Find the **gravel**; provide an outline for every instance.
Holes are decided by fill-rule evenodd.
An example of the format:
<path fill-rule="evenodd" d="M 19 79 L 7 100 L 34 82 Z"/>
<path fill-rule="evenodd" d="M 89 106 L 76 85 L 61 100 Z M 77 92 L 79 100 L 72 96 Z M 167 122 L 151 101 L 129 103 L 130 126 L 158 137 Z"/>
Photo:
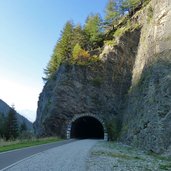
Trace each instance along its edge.
<path fill-rule="evenodd" d="M 164 156 L 158 155 L 154 153 L 145 152 L 123 144 L 114 142 L 109 142 L 101 141 L 103 142 L 99 142 L 90 150 L 90 154 L 89 157 L 87 161 L 87 170 L 90 171 L 161 171 L 166 170 L 171 171 L 171 156 Z"/>
<path fill-rule="evenodd" d="M 152 153 L 148 153 L 120 143 L 112 142 L 107 142 L 103 140 L 82 140 L 74 142 L 68 144 L 53 148 L 35 155 L 20 162 L 12 167 L 6 170 L 13 171 L 161 171 L 166 170 L 171 171 L 171 156 L 162 156 Z"/>
<path fill-rule="evenodd" d="M 5 170 L 12 171 L 87 171 L 86 166 L 86 162 L 88 159 L 89 152 L 92 147 L 97 143 L 97 140 L 82 140 L 74 142 L 64 145 L 42 152 L 30 157 L 25 159 L 13 166 Z"/>

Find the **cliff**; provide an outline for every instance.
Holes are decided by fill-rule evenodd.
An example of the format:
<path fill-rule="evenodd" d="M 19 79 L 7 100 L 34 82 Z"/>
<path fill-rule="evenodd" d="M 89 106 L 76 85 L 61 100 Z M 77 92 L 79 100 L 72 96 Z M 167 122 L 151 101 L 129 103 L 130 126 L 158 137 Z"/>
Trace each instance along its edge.
<path fill-rule="evenodd" d="M 91 113 L 103 119 L 107 124 L 113 118 L 120 119 L 120 108 L 122 104 L 123 100 L 123 96 L 126 94 L 131 83 L 131 74 L 133 67 L 137 50 L 139 39 L 140 29 L 135 29 L 132 33 L 128 32 L 120 38 L 120 42 L 117 46 L 113 47 L 109 46 L 105 46 L 100 56 L 101 60 L 92 63 L 87 65 L 67 64 L 62 64 L 56 73 L 53 79 L 50 80 L 46 83 L 42 92 L 40 95 L 39 100 L 36 121 L 34 125 L 35 127 L 35 131 L 37 135 L 51 135 L 56 134 L 61 136 L 66 137 L 66 128 L 68 123 L 75 115 L 80 114 Z M 129 47 L 125 50 L 125 46 Z"/>
<path fill-rule="evenodd" d="M 171 144 L 171 105 L 170 101 L 171 91 L 171 75 L 171 21 L 171 4 L 170 0 L 151 0 L 149 4 L 138 11 L 129 19 L 126 22 L 122 21 L 118 26 L 117 30 L 112 30 L 110 34 L 114 35 L 111 40 L 107 40 L 99 57 L 100 61 L 90 63 L 86 65 L 80 65 L 68 63 L 63 63 L 56 72 L 53 78 L 47 81 L 39 98 L 36 122 L 34 124 L 35 131 L 38 136 L 47 135 L 58 135 L 66 138 L 66 131 L 70 131 L 70 124 L 75 121 L 74 117 L 90 113 L 95 117 L 100 118 L 104 121 L 104 129 L 108 132 L 110 140 L 117 138 L 122 142 L 155 152 L 160 153 L 167 150 Z"/>
<path fill-rule="evenodd" d="M 161 152 L 167 150 L 171 144 L 171 105 L 170 101 L 171 97 L 171 40 L 171 2 L 168 0 L 163 1 L 161 0 L 152 0 L 145 10 L 140 12 L 139 17 L 146 16 L 141 22 L 143 22 L 143 26 L 141 32 L 140 41 L 138 51 L 135 62 L 132 79 L 132 84 L 129 91 L 127 102 L 123 115 L 124 116 L 122 132 L 122 140 L 127 143 L 131 144 L 138 147 L 156 152 Z M 150 10 L 152 14 L 150 19 L 148 19 L 149 12 Z"/>

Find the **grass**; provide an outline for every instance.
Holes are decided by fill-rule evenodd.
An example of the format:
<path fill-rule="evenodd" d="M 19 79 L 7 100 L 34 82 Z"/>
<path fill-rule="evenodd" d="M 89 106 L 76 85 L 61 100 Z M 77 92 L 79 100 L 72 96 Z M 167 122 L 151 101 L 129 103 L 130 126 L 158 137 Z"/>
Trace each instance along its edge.
<path fill-rule="evenodd" d="M 128 160 L 143 160 L 143 159 L 137 156 L 131 156 L 127 154 L 115 152 L 111 152 L 107 151 L 109 152 L 99 151 L 101 152 L 93 152 L 92 155 L 101 156 L 109 156 L 110 157 L 123 159 Z"/>
<path fill-rule="evenodd" d="M 6 141 L 0 141 L 0 152 L 2 152 L 18 149 L 28 147 L 44 144 L 55 142 L 62 140 L 63 139 L 61 139 L 57 137 L 48 137 L 44 138 L 35 138 L 27 140 L 22 140 L 10 141 L 4 142 Z"/>
<path fill-rule="evenodd" d="M 171 170 L 171 163 L 169 164 L 160 164 L 160 167 L 159 168 L 163 170 Z"/>
<path fill-rule="evenodd" d="M 171 155 L 170 157 L 168 156 L 163 156 L 159 154 L 152 152 L 147 152 L 147 155 L 151 156 L 157 159 L 171 162 Z"/>
<path fill-rule="evenodd" d="M 162 171 L 166 170 L 171 171 L 171 156 L 165 156 L 151 152 L 147 152 L 139 150 L 136 148 L 130 146 L 115 142 L 101 142 L 95 146 L 91 151 L 91 161 L 93 161 L 94 165 L 95 165 L 100 168 L 101 166 L 99 161 L 103 161 L 105 163 L 103 169 L 104 170 L 108 170 L 106 169 L 110 168 L 114 170 L 137 170 L 152 171 L 156 170 L 158 171 Z"/>

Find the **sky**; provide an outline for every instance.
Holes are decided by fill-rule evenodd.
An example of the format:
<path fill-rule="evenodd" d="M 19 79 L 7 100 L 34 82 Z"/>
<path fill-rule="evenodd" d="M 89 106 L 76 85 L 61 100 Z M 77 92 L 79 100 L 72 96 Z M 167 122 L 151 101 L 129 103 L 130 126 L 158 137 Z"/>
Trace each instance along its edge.
<path fill-rule="evenodd" d="M 43 75 L 43 70 L 46 66 L 53 52 L 54 47 L 66 22 L 71 19 L 75 24 L 79 23 L 83 24 L 90 13 L 100 13 L 103 17 L 107 0 L 0 0 L 0 98 L 9 105 L 15 105 L 15 110 L 31 121 L 35 121 L 36 117 L 37 103 L 39 95 L 43 89 L 44 83 L 42 79 Z"/>

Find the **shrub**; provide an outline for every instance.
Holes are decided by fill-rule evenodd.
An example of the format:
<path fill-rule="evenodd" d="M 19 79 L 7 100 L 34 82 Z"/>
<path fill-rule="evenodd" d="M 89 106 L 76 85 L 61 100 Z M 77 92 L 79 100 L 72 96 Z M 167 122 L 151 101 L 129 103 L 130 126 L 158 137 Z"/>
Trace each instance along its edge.
<path fill-rule="evenodd" d="M 109 140 L 117 140 L 118 136 L 119 137 L 121 129 L 121 121 L 119 119 L 115 118 L 112 119 L 108 122 L 107 127 L 109 138 Z"/>
<path fill-rule="evenodd" d="M 90 56 L 90 54 L 88 52 L 81 48 L 81 47 L 78 43 L 74 46 L 72 54 L 71 63 L 74 63 L 83 64 L 89 60 Z"/>

